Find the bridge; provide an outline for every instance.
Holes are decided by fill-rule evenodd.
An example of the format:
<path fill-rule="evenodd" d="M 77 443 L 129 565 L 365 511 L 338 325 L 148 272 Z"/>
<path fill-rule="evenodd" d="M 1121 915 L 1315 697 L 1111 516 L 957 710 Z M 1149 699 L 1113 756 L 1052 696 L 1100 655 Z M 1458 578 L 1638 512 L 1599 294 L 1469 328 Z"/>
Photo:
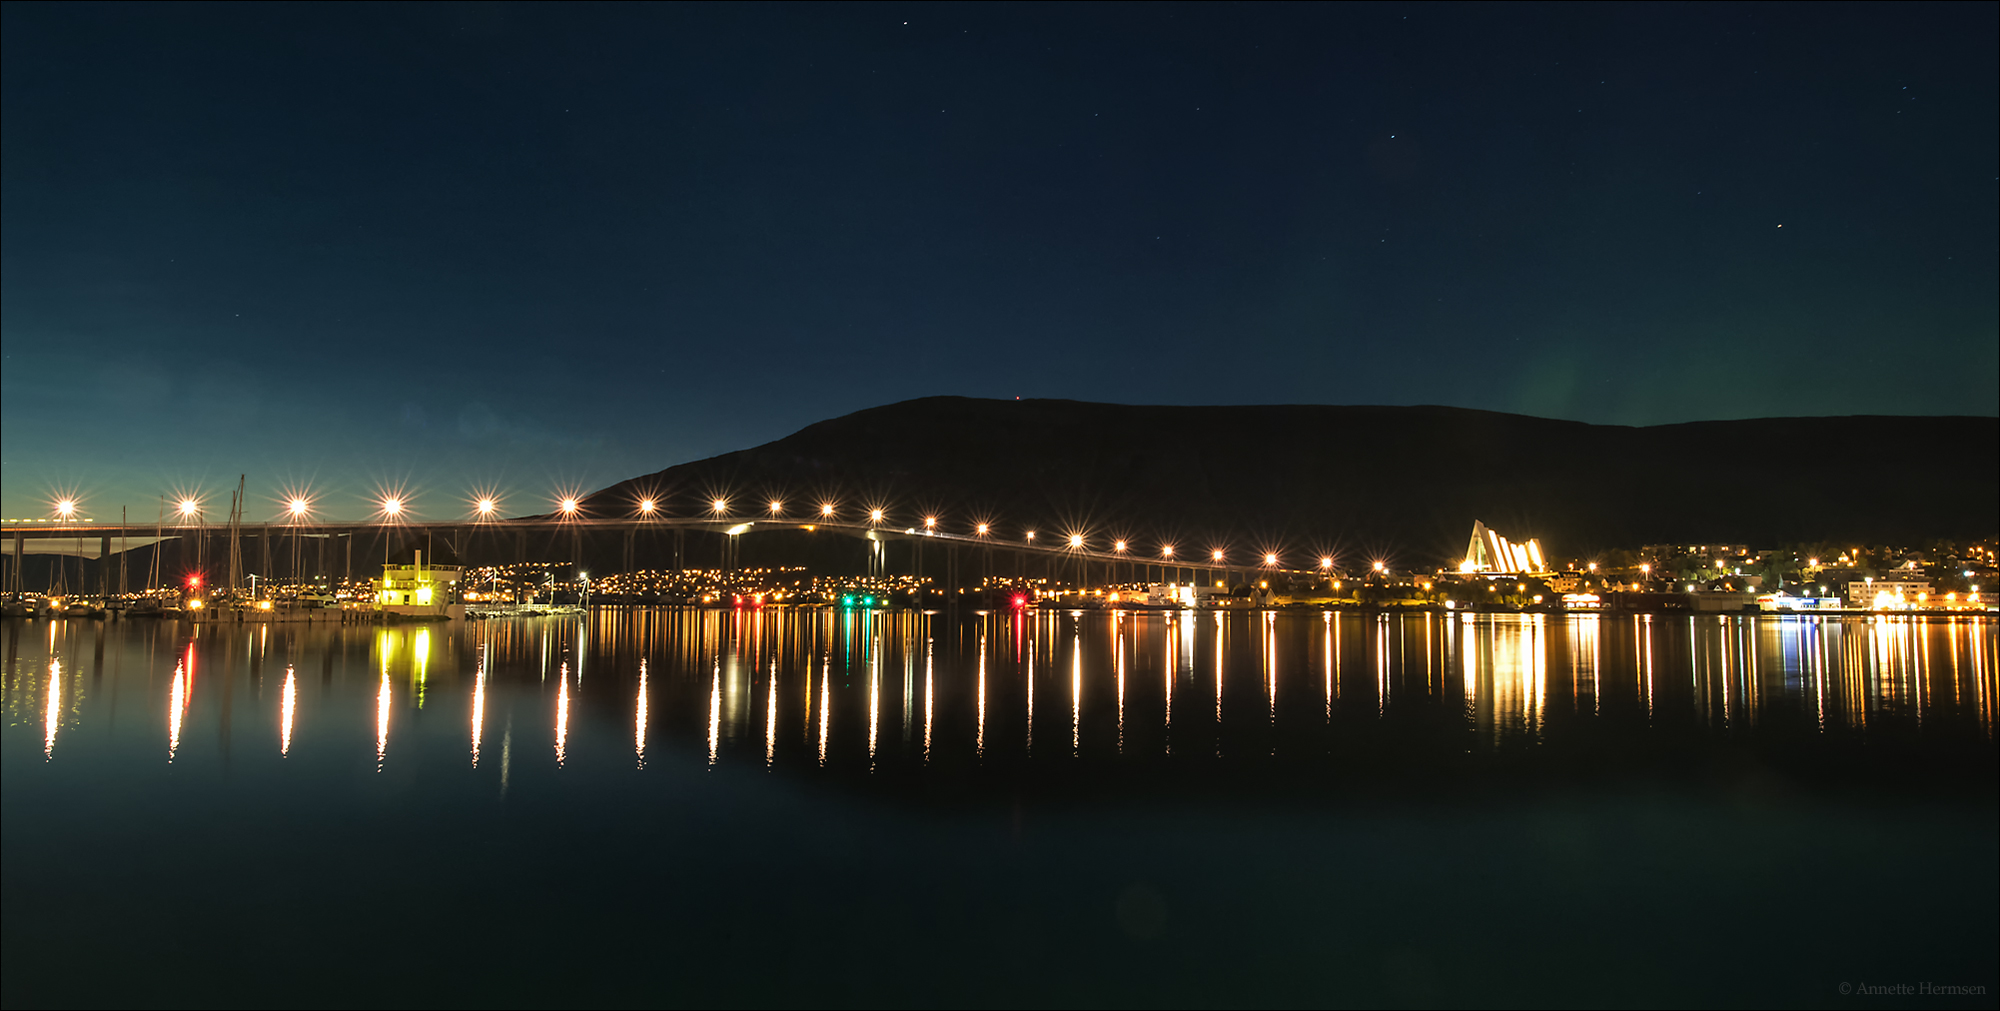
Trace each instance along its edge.
<path fill-rule="evenodd" d="M 371 520 L 339 521 L 312 518 L 297 508 L 284 520 L 217 524 L 183 514 L 175 523 L 109 524 L 68 517 L 0 522 L 0 536 L 7 546 L 6 591 L 17 599 L 23 594 L 22 565 L 25 554 L 67 555 L 107 560 L 97 566 L 97 594 L 129 593 L 133 575 L 124 562 L 132 549 L 173 542 L 178 570 L 205 573 L 214 568 L 236 586 L 253 563 L 262 577 L 301 582 L 316 578 L 365 578 L 396 543 L 446 544 L 464 566 L 528 562 L 532 540 L 542 552 L 567 548 L 568 560 L 581 562 L 586 540 L 619 539 L 622 572 L 636 572 L 639 543 L 671 538 L 674 570 L 687 568 L 689 533 L 716 540 L 712 555 L 724 571 L 735 569 L 743 537 L 793 531 L 852 538 L 866 543 L 869 576 L 890 574 L 890 544 L 902 546 L 912 573 L 922 572 L 925 548 L 944 553 L 946 585 L 962 585 L 960 553 L 979 558 L 983 576 L 995 576 L 994 559 L 1012 557 L 1016 576 L 1032 561 L 1051 577 L 1086 585 L 1100 572 L 1103 582 L 1235 582 L 1235 573 L 1255 571 L 1266 576 L 1331 575 L 1334 559 L 1321 557 L 1313 567 L 1287 566 L 1275 551 L 1245 556 L 1217 547 L 1185 556 L 1166 543 L 1144 553 L 1129 541 L 1077 532 L 1050 534 L 1024 530 L 1019 537 L 1002 538 L 989 523 L 954 531 L 930 515 L 908 525 L 893 523 L 884 510 L 871 510 L 866 520 L 842 520 L 825 506 L 819 516 L 789 516 L 776 509 L 761 515 L 735 515 L 719 508 L 706 515 L 670 517 L 648 508 L 631 517 L 590 517 L 571 499 L 557 514 L 511 519 L 482 516 L 469 520 L 429 522 L 394 508 Z M 158 546 L 152 554 L 154 581 L 166 575 Z M 358 570 L 355 555 L 357 544 L 365 546 Z"/>

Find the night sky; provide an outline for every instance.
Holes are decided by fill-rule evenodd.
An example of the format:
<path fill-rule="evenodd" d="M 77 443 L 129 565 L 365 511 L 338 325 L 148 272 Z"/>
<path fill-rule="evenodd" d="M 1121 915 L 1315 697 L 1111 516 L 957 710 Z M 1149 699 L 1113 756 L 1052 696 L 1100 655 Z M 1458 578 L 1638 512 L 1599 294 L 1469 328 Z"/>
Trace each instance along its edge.
<path fill-rule="evenodd" d="M 311 486 L 334 517 L 361 517 L 375 488 L 410 488 L 423 516 L 460 516 L 470 487 L 501 488 L 508 513 L 546 512 L 555 487 L 586 488 L 769 440 L 826 417 L 920 395 L 1059 397 L 1134 403 L 1436 403 L 1627 425 L 1776 415 L 2000 413 L 1996 5 L 1210 6 L 6 5 L 0 330 L 4 339 L 3 514 L 46 515 L 51 491 L 74 488 L 99 520 L 151 515 L 159 493 L 203 487 L 217 516 L 238 473 L 248 472 L 255 519 L 285 486 Z"/>

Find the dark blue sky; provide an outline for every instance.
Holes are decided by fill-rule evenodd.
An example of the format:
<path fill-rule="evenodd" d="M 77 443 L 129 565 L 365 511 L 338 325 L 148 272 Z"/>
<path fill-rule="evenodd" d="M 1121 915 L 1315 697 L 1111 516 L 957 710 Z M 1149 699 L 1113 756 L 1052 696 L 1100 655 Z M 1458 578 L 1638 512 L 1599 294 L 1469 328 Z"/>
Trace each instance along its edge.
<path fill-rule="evenodd" d="M 1163 403 L 1439 403 L 1620 424 L 1779 415 L 2000 413 L 1996 5 L 1137 6 L 7 5 L 4 11 L 1 511 L 39 515 L 52 488 L 76 488 L 99 519 L 178 487 L 217 490 L 249 472 L 255 514 L 287 483 L 313 485 L 331 514 L 357 517 L 374 487 L 405 484 L 428 516 L 457 515 L 472 485 L 501 487 L 511 512 L 543 512 L 556 485 L 587 487 L 778 437 L 815 420 L 894 400 L 941 393 Z"/>

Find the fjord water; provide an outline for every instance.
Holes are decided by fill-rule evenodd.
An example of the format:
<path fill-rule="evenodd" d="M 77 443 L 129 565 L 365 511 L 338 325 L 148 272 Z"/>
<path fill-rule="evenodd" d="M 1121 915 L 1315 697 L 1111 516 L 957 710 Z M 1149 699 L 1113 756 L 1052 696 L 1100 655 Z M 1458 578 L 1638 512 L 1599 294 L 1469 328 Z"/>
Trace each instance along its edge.
<path fill-rule="evenodd" d="M 8 1005 L 1182 1004 L 1826 1004 L 1843 984 L 1996 982 L 1995 623 L 1988 619 L 1811 619 L 1333 613 L 907 612 L 660 609 L 434 626 L 193 626 L 171 622 L 6 622 L 4 997 Z"/>

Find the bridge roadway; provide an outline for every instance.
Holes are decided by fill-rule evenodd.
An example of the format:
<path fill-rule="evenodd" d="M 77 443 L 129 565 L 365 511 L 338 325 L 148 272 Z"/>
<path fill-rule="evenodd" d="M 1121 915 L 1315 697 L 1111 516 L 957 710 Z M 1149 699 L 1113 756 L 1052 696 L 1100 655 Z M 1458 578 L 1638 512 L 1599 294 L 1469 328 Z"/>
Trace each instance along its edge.
<path fill-rule="evenodd" d="M 692 531 L 725 537 L 724 557 L 733 557 L 733 539 L 751 534 L 785 531 L 825 532 L 875 543 L 870 567 L 886 575 L 885 545 L 890 542 L 936 543 L 947 548 L 947 568 L 955 579 L 957 548 L 1013 553 L 1077 568 L 1081 582 L 1088 582 L 1089 566 L 1103 564 L 1109 581 L 1116 581 L 1116 567 L 1124 563 L 1131 581 L 1140 581 L 1142 571 L 1159 568 L 1163 581 L 1188 581 L 1198 572 L 1211 582 L 1217 572 L 1255 571 L 1276 575 L 1301 575 L 1314 571 L 1277 565 L 1159 556 L 1094 547 L 1088 540 L 1074 547 L 1066 535 L 1042 539 L 1002 539 L 996 536 L 950 532 L 940 528 L 896 527 L 880 522 L 851 522 L 778 516 L 612 518 L 544 516 L 513 519 L 430 522 L 415 519 L 361 521 L 287 520 L 237 524 L 236 537 L 255 540 L 263 572 L 272 572 L 272 545 L 289 540 L 286 551 L 295 561 L 285 569 L 303 567 L 303 545 L 317 539 L 318 572 L 327 574 L 325 548 L 334 539 L 346 538 L 348 578 L 353 578 L 352 549 L 356 538 L 375 542 L 399 531 L 404 536 L 443 537 L 465 556 L 482 539 L 493 545 L 510 536 L 515 542 L 515 562 L 527 562 L 527 539 L 531 533 L 570 537 L 572 560 L 581 557 L 582 537 L 595 533 L 622 533 L 624 570 L 633 571 L 635 540 L 640 533 L 676 533 L 676 569 L 682 554 L 678 536 Z M 98 541 L 96 558 L 110 558 L 114 541 L 162 539 L 194 544 L 205 569 L 226 563 L 227 555 L 209 547 L 220 540 L 225 553 L 232 529 L 226 525 L 190 523 L 164 526 L 51 520 L 0 524 L 10 566 L 6 587 L 18 595 L 20 562 L 30 540 Z M 103 592 L 111 592 L 110 566 L 100 566 Z M 1167 570 L 1186 571 L 1187 579 L 1167 579 Z M 67 553 L 41 546 L 35 553 Z M 239 565 L 252 565 L 246 551 Z"/>

